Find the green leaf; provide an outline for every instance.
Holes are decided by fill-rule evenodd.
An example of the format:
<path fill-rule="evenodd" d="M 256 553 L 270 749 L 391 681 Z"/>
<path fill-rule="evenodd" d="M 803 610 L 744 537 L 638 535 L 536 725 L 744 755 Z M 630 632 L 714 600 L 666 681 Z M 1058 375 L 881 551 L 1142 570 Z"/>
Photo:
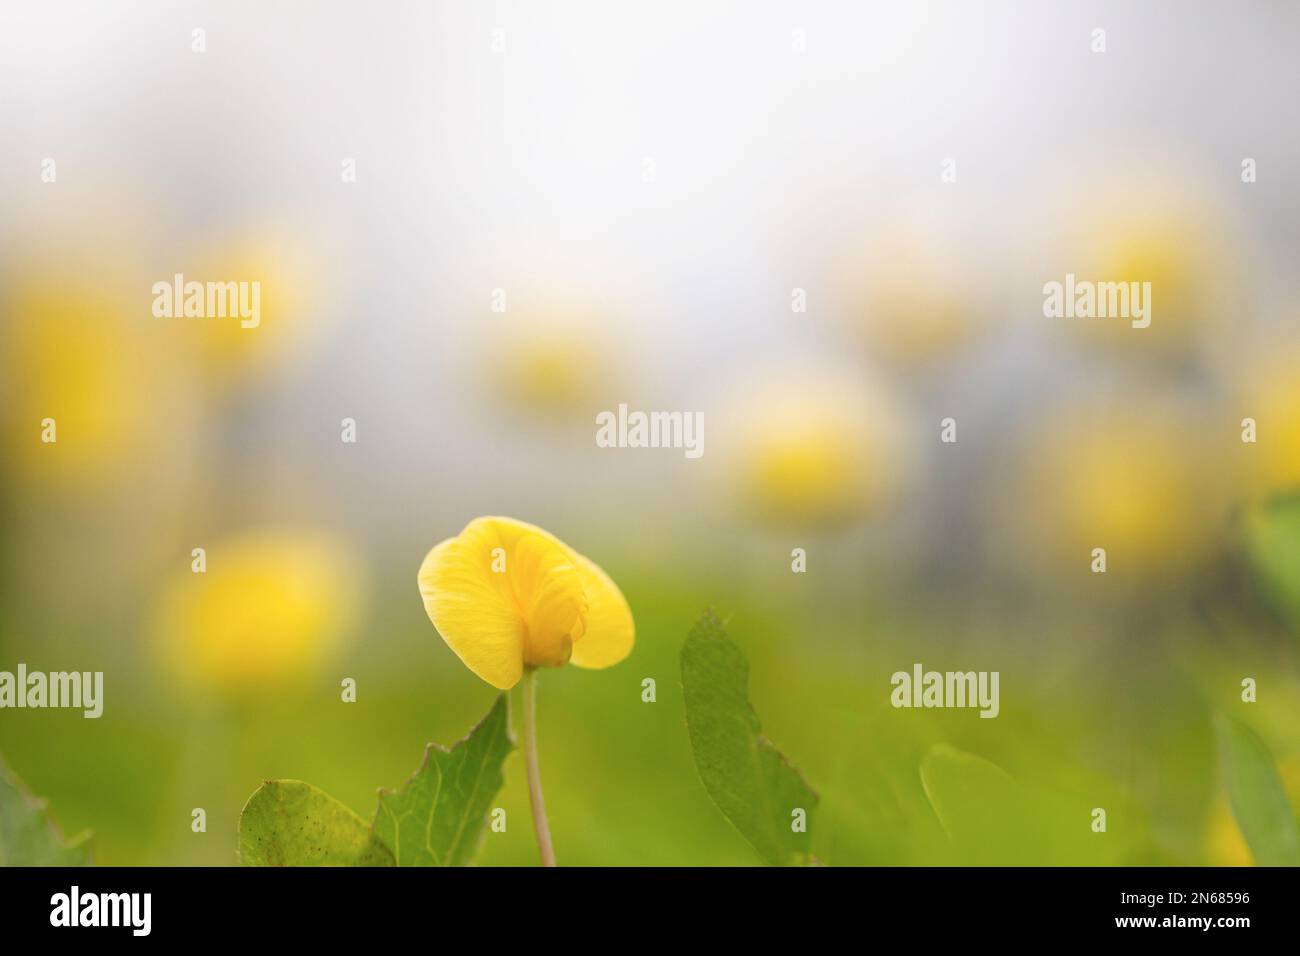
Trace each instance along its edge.
<path fill-rule="evenodd" d="M 49 814 L 46 801 L 33 796 L 4 762 L 0 759 L 0 866 L 15 867 L 48 866 L 90 866 L 90 833 L 84 833 L 71 840 L 65 840 Z"/>
<path fill-rule="evenodd" d="M 392 866 L 393 858 L 363 819 L 341 803 L 310 784 L 294 780 L 266 781 L 252 796 L 242 811 L 239 823 L 239 852 L 241 864 L 248 866 Z"/>
<path fill-rule="evenodd" d="M 449 750 L 432 743 L 427 746 L 423 764 L 399 791 L 381 791 L 374 824 L 374 831 L 390 849 L 398 866 L 462 866 L 471 863 L 485 832 L 490 803 L 504 783 L 503 762 L 515 746 L 509 724 L 508 694 L 501 694 L 483 720 L 466 737 Z"/>
<path fill-rule="evenodd" d="M 1009 844 L 1007 838 L 1023 819 L 1024 799 L 1014 780 L 999 767 L 985 759 L 941 743 L 932 747 L 922 760 L 920 770 L 922 785 L 937 817 L 958 852 L 970 862 L 979 861 L 989 865 L 1014 862 L 1018 855 L 1014 841 Z"/>
<path fill-rule="evenodd" d="M 268 781 L 252 795 L 241 814 L 239 830 L 240 860 L 246 866 L 391 866 L 466 865 L 471 862 L 484 833 L 489 804 L 504 783 L 502 764 L 514 746 L 509 725 L 508 695 L 500 695 L 483 721 L 449 751 L 435 744 L 428 744 L 422 766 L 398 793 L 381 790 L 374 823 L 369 825 L 347 807 L 310 784 L 292 780 Z"/>
<path fill-rule="evenodd" d="M 1244 524 L 1247 554 L 1252 572 L 1262 599 L 1295 636 L 1300 636 L 1300 494 L 1292 494 L 1274 498 L 1252 507 L 1247 511 Z"/>
<path fill-rule="evenodd" d="M 1300 833 L 1284 787 L 1267 747 L 1254 731 L 1233 717 L 1221 716 L 1216 725 L 1224 777 L 1234 815 L 1258 866 L 1300 866 Z"/>
<path fill-rule="evenodd" d="M 920 773 L 923 789 L 962 863 L 984 865 L 1113 865 L 1119 860 L 1129 842 L 1124 825 L 1115 834 L 1093 832 L 1091 800 L 1021 784 L 992 762 L 944 744 L 933 745 L 921 761 Z"/>
<path fill-rule="evenodd" d="M 687 726 L 696 765 L 705 788 L 724 815 L 750 843 L 765 861 L 776 866 L 809 862 L 812 816 L 819 799 L 794 766 L 761 734 L 761 724 L 747 697 L 748 661 L 713 614 L 706 611 L 689 632 L 680 656 Z M 805 818 L 803 832 L 796 832 L 794 825 L 799 809 Z"/>

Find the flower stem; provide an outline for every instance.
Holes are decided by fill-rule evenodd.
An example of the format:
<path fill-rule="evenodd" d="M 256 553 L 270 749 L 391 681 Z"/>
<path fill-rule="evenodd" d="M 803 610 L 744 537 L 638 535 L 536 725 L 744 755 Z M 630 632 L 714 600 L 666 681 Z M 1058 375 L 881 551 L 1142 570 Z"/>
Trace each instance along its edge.
<path fill-rule="evenodd" d="M 542 865 L 546 867 L 556 867 L 556 862 L 546 814 L 540 776 L 537 745 L 536 724 L 536 668 L 526 667 L 522 681 L 524 747 L 531 808 L 536 836 L 539 847 Z"/>

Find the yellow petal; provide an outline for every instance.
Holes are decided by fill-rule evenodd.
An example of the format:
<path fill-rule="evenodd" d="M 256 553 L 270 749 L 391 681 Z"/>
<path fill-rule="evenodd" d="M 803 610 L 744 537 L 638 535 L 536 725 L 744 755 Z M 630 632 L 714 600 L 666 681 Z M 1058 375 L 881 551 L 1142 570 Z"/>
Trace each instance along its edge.
<path fill-rule="evenodd" d="M 619 588 L 599 566 L 583 556 L 575 555 L 582 577 L 588 605 L 585 630 L 574 642 L 571 661 L 577 666 L 595 669 L 606 668 L 622 661 L 631 652 L 634 642 L 634 622 L 629 606 Z"/>
<path fill-rule="evenodd" d="M 446 643 L 477 676 L 499 689 L 509 689 L 521 678 L 524 660 L 524 624 L 496 575 L 492 570 L 492 529 L 477 529 L 471 534 L 472 524 L 461 536 L 445 540 L 433 548 L 425 558 L 418 575 L 420 590 L 428 616 Z"/>
<path fill-rule="evenodd" d="M 575 564 L 575 555 L 557 540 L 545 533 L 528 531 L 516 541 L 508 562 L 506 574 L 525 625 L 524 663 L 533 666 L 559 666 L 569 661 L 575 633 L 581 631 L 588 611 L 583 578 Z"/>

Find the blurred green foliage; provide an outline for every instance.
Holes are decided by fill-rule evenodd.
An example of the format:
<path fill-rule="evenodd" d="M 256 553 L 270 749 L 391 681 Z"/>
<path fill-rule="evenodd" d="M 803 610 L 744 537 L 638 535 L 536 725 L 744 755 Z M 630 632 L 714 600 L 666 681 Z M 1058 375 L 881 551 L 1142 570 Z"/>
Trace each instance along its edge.
<path fill-rule="evenodd" d="M 771 565 L 735 573 L 713 555 L 668 571 L 613 548 L 602 562 L 624 588 L 637 619 L 638 643 L 630 659 L 608 671 L 546 670 L 539 676 L 540 751 L 552 829 L 560 865 L 758 865 L 761 859 L 711 802 L 693 762 L 678 674 L 681 644 L 703 607 L 716 606 L 744 641 L 750 668 L 748 694 L 764 725 L 819 795 L 811 852 L 827 865 L 1005 863 L 1247 864 L 1252 859 L 1229 807 L 1214 734 L 1214 713 L 1232 711 L 1265 738 L 1294 811 L 1300 750 L 1300 703 L 1293 646 L 1272 643 L 1240 623 L 1218 632 L 1176 607 L 1138 616 L 1140 628 L 1028 602 L 990 609 L 956 588 L 943 600 L 921 605 L 859 578 L 850 566 L 818 577 L 792 575 L 780 545 L 770 546 Z M 309 780 L 367 820 L 379 786 L 396 788 L 409 778 L 413 754 L 430 740 L 457 740 L 493 703 L 493 689 L 471 677 L 429 626 L 412 585 L 403 579 L 377 592 L 367 628 L 320 681 L 280 693 L 214 700 L 190 700 L 156 679 L 124 621 L 67 635 L 57 654 L 9 623 L 0 646 L 6 659 L 55 670 L 79 647 L 78 662 L 106 670 L 106 707 L 98 721 L 70 711 L 9 711 L 0 716 L 0 751 L 36 792 L 49 798 L 65 831 L 95 830 L 95 861 L 105 864 L 235 864 L 239 811 L 263 779 Z M 990 721 L 969 710 L 894 710 L 889 675 L 913 664 L 1000 670 L 1002 713 Z M 516 751 L 505 760 L 505 786 L 494 804 L 507 810 L 507 832 L 485 834 L 479 865 L 536 865 L 522 758 Z M 1241 703 L 1240 677 L 1248 673 L 1263 689 L 1258 704 Z M 356 703 L 340 700 L 341 678 L 357 680 Z M 207 833 L 191 832 L 191 810 L 207 810 Z M 1107 810 L 1107 833 L 1090 830 L 1095 806 Z M 656 680 L 656 701 L 642 702 L 642 680 Z"/>
<path fill-rule="evenodd" d="M 1300 493 L 1271 498 L 1251 507 L 1246 514 L 1246 541 L 1252 569 L 1262 598 L 1295 637 L 1300 638 Z"/>

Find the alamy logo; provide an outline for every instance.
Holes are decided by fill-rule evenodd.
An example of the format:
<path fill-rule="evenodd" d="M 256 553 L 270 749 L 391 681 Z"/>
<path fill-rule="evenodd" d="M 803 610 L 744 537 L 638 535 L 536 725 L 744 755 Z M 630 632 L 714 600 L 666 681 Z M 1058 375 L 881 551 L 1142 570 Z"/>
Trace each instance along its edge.
<path fill-rule="evenodd" d="M 1077 281 L 1074 273 L 1067 273 L 1064 283 L 1051 280 L 1043 286 L 1044 301 L 1043 315 L 1050 318 L 1129 318 L 1133 328 L 1146 328 L 1151 324 L 1152 314 L 1151 282 L 1107 282 Z"/>
<path fill-rule="evenodd" d="M 20 662 L 16 673 L 0 670 L 0 708 L 70 708 L 83 709 L 84 718 L 99 718 L 103 711 L 103 672 L 28 672 L 26 665 Z"/>
<path fill-rule="evenodd" d="M 894 688 L 891 694 L 891 705 L 896 708 L 980 708 L 980 718 L 996 718 L 1000 712 L 999 693 L 1000 672 L 948 672 L 924 671 L 922 664 L 916 662 L 911 673 L 900 671 L 893 674 L 890 681 Z"/>
<path fill-rule="evenodd" d="M 136 937 L 149 936 L 151 929 L 151 893 L 81 893 L 78 886 L 73 885 L 68 893 L 56 893 L 51 898 L 50 925 L 56 927 L 130 927 Z"/>
<path fill-rule="evenodd" d="M 606 411 L 598 413 L 595 420 L 598 427 L 595 438 L 597 446 L 603 448 L 683 448 L 686 458 L 695 459 L 703 455 L 703 412 L 655 412 L 629 411 L 626 403 L 619 405 L 617 413 Z"/>
<path fill-rule="evenodd" d="M 155 317 L 229 318 L 238 316 L 241 328 L 257 328 L 260 323 L 260 281 L 212 281 L 206 282 L 186 281 L 183 274 L 176 273 L 172 282 L 161 281 L 154 283 L 151 290 L 154 296 L 152 312 Z"/>

